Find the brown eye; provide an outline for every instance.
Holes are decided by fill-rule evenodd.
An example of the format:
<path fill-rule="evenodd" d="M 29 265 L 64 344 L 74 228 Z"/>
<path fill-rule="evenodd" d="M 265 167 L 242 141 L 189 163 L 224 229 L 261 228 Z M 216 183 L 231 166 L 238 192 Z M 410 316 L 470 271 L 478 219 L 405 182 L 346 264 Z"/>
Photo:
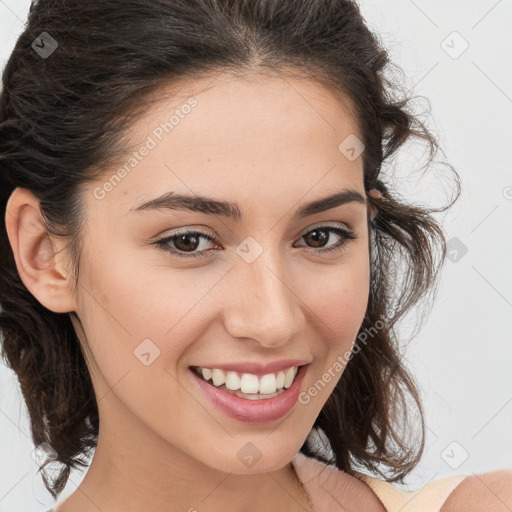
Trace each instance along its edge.
<path fill-rule="evenodd" d="M 312 247 L 323 247 L 324 244 L 329 240 L 330 236 L 325 234 L 327 230 L 317 229 L 314 230 L 309 232 L 304 238 L 306 238 L 307 237 L 309 241 L 313 243 Z"/>
<path fill-rule="evenodd" d="M 320 226 L 314 228 L 301 237 L 306 240 L 313 248 L 321 248 L 316 252 L 342 251 L 348 243 L 349 240 L 355 240 L 358 236 L 351 230 L 335 226 Z M 342 239 L 340 241 L 324 249 L 322 249 L 331 237 L 331 232 Z"/>
<path fill-rule="evenodd" d="M 200 237 L 196 235 L 198 234 L 193 233 L 189 234 L 178 235 L 174 237 L 174 246 L 179 250 L 187 252 L 190 251 L 194 251 L 199 245 Z"/>
<path fill-rule="evenodd" d="M 201 251 L 195 252 L 201 245 L 201 240 L 205 240 L 211 242 L 215 241 L 211 236 L 199 231 L 182 231 L 170 236 L 166 237 L 155 242 L 155 245 L 159 248 L 179 257 L 183 257 L 187 258 L 192 257 L 200 257 L 207 256 L 207 251 L 203 249 Z"/>

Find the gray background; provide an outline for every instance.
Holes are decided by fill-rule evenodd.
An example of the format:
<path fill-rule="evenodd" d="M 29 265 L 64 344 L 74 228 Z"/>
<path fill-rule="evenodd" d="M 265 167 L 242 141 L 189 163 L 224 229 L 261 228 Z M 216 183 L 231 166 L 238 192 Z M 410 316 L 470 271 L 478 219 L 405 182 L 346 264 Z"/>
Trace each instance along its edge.
<path fill-rule="evenodd" d="M 468 474 L 512 467 L 512 342 L 509 325 L 512 314 L 512 131 L 509 120 L 512 113 L 512 72 L 510 62 L 512 46 L 512 0 L 453 1 L 427 0 L 360 1 L 361 8 L 372 28 L 379 32 L 392 57 L 404 70 L 407 84 L 414 93 L 428 98 L 432 112 L 427 124 L 438 136 L 446 158 L 459 172 L 463 181 L 463 192 L 455 207 L 441 217 L 450 241 L 450 257 L 445 264 L 437 301 L 421 332 L 405 348 L 407 361 L 417 378 L 425 403 L 427 427 L 426 451 L 422 461 L 406 480 L 411 490 L 431 480 L 454 474 Z M 25 406 L 21 400 L 17 382 L 10 371 L 0 364 L 0 512 L 44 510 L 53 503 L 36 473 Z M 418 201 L 443 204 L 442 181 L 449 176 L 441 165 L 425 179 L 417 172 L 407 177 L 412 166 L 419 170 L 421 154 L 413 148 L 396 160 L 396 184 L 404 193 Z M 0 59 L 2 68 L 24 24 L 30 4 L 29 0 L 0 0 Z M 60 501 L 72 492 L 82 479 L 83 473 L 73 473 Z M 414 325 L 414 312 L 403 325 L 404 339 Z M 424 99 L 417 107 L 425 109 Z M 467 253 L 460 252 L 461 247 L 467 247 Z"/>

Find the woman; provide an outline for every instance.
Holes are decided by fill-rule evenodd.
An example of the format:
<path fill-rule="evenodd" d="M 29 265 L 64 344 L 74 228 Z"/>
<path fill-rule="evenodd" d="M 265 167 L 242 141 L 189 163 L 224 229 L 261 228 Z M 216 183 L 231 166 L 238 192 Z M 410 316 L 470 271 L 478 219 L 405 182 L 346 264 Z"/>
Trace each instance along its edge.
<path fill-rule="evenodd" d="M 75 2 L 47 0 L 34 4 L 30 19 L 5 68 L 0 102 L 1 206 L 6 218 L 0 234 L 3 353 L 18 376 L 29 412 L 34 443 L 63 465 L 57 480 L 44 482 L 55 498 L 63 490 L 72 467 L 86 466 L 85 455 L 95 454 L 79 489 L 56 507 L 57 512 L 137 510 L 239 511 L 280 510 L 422 510 L 494 510 L 510 501 L 511 472 L 449 478 L 412 499 L 394 489 L 421 459 L 424 429 L 413 443 L 399 426 L 410 414 L 409 396 L 423 415 L 414 381 L 402 364 L 393 328 L 398 319 L 434 289 L 445 252 L 443 230 L 430 215 L 434 210 L 406 204 L 386 182 L 382 165 L 412 136 L 429 143 L 432 156 L 437 146 L 432 134 L 406 109 L 406 99 L 393 99 L 393 83 L 384 76 L 389 57 L 365 24 L 355 3 L 337 0 L 126 0 Z M 496 503 L 478 503 L 481 481 L 498 490 Z M 333 457 L 314 448 L 314 432 L 326 436 Z M 368 477 L 356 470 L 364 467 L 383 478 Z M 406 274 L 400 283 L 397 263 L 405 264 Z"/>

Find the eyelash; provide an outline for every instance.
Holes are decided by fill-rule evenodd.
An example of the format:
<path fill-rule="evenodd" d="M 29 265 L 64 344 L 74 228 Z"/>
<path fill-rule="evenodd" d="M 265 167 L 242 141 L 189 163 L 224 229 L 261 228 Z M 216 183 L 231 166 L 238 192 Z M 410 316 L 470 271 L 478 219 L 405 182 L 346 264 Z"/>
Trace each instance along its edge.
<path fill-rule="evenodd" d="M 207 241 L 217 242 L 216 239 L 200 231 L 190 230 L 191 231 L 183 230 L 171 236 L 166 237 L 156 241 L 154 243 L 159 249 L 178 257 L 179 258 L 187 258 L 208 257 L 206 249 L 194 254 L 184 254 L 174 249 L 170 248 L 169 243 L 180 236 L 189 235 L 198 235 L 202 238 L 209 240 Z M 329 232 L 333 232 L 339 236 L 343 237 L 341 241 L 325 249 L 313 249 L 313 252 L 327 253 L 334 252 L 342 252 L 350 240 L 354 240 L 358 238 L 354 231 L 336 226 L 315 226 L 304 234 L 301 238 L 310 233 L 316 230 L 319 230 Z"/>

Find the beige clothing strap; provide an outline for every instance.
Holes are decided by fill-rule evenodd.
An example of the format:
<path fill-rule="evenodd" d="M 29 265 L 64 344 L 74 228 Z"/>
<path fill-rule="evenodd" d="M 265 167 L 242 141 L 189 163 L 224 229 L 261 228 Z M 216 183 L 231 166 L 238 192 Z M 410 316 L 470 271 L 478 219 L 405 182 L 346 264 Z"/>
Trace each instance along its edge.
<path fill-rule="evenodd" d="M 397 488 L 391 483 L 359 473 L 359 478 L 369 485 L 385 507 L 387 512 L 439 512 L 441 508 L 452 492 L 468 475 L 460 475 L 445 477 L 428 483 L 415 491 L 404 491 Z"/>

